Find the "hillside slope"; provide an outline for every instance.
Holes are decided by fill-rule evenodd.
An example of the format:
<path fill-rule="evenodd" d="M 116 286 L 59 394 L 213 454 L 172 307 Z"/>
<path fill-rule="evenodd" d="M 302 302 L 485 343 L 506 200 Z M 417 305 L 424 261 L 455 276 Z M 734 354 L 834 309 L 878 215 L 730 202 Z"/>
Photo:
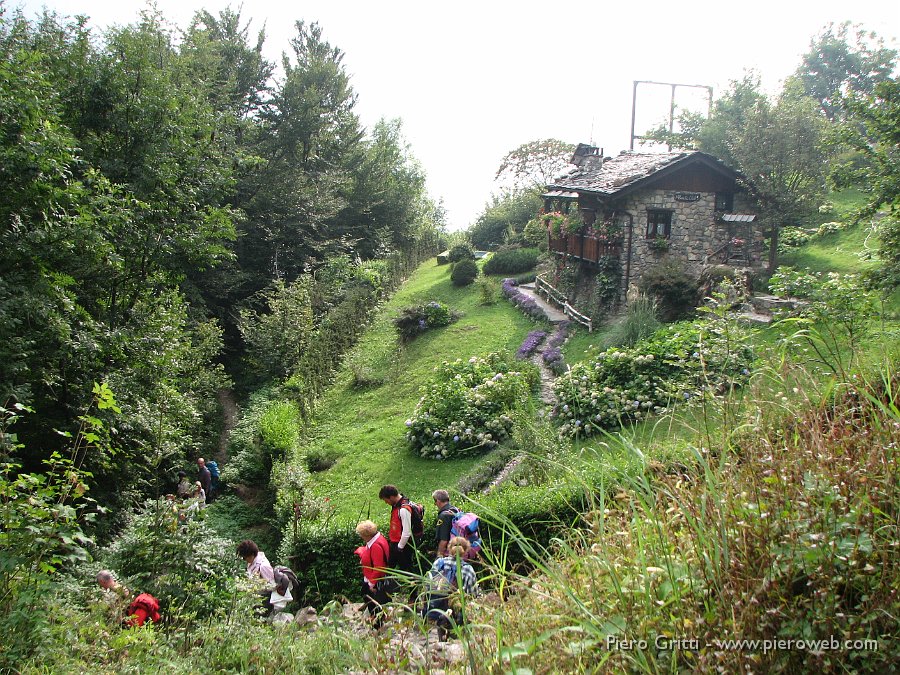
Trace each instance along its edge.
<path fill-rule="evenodd" d="M 432 490 L 455 487 L 456 481 L 480 460 L 470 458 L 440 462 L 419 457 L 406 445 L 404 421 L 410 417 L 435 366 L 445 360 L 465 359 L 503 349 L 515 351 L 535 324 L 495 293 L 495 303 L 484 305 L 478 284 L 457 289 L 449 281 L 449 268 L 430 261 L 420 267 L 380 312 L 323 399 L 301 453 L 307 457 L 337 460 L 333 467 L 314 475 L 314 493 L 330 498 L 339 519 L 380 514 L 386 509 L 376 496 L 382 484 L 393 483 L 409 496 L 429 504 Z M 436 300 L 463 314 L 459 320 L 444 328 L 429 330 L 404 347 L 399 347 L 392 321 L 403 307 L 425 303 Z M 363 380 L 366 386 L 354 386 Z"/>

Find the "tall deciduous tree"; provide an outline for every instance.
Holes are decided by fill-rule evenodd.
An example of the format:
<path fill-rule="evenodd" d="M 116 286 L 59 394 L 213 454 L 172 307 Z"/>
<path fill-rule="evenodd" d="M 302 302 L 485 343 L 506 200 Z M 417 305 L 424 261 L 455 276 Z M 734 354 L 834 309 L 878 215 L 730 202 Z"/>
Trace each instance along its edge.
<path fill-rule="evenodd" d="M 503 158 L 495 176 L 496 181 L 506 190 L 513 192 L 544 187 L 565 170 L 575 149 L 574 145 L 555 139 L 544 139 L 526 143 L 511 151 Z"/>
<path fill-rule="evenodd" d="M 751 192 L 761 207 L 763 219 L 769 224 L 769 269 L 775 269 L 779 229 L 785 224 L 797 222 L 814 211 L 820 203 L 824 191 L 826 154 L 823 147 L 824 122 L 816 110 L 814 102 L 789 86 L 773 104 L 761 98 L 747 111 L 740 125 L 728 125 L 726 133 L 726 141 L 734 167 L 741 172 Z"/>
<path fill-rule="evenodd" d="M 875 34 L 849 22 L 845 22 L 839 25 L 830 24 L 818 35 L 811 40 L 810 47 L 794 75 L 800 82 L 805 93 L 817 101 L 822 112 L 830 121 L 844 116 L 843 97 L 851 93 L 866 95 L 872 94 L 877 84 L 891 78 L 897 63 L 897 51 L 886 47 L 883 40 Z"/>
<path fill-rule="evenodd" d="M 854 94 L 843 100 L 849 117 L 844 130 L 844 138 L 868 160 L 853 178 L 860 179 L 868 193 L 868 201 L 860 216 L 874 216 L 880 209 L 887 209 L 888 213 L 879 223 L 880 255 L 882 264 L 875 277 L 886 290 L 900 287 L 900 79 L 894 78 L 877 84 L 871 95 Z"/>

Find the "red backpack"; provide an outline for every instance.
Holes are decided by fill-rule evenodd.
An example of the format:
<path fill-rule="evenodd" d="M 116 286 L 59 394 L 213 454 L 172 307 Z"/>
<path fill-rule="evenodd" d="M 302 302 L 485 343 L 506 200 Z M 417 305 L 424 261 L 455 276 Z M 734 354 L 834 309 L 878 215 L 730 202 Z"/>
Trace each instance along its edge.
<path fill-rule="evenodd" d="M 148 619 L 157 624 L 161 618 L 159 611 L 159 604 L 155 597 L 147 593 L 141 593 L 132 601 L 127 610 L 128 616 L 126 620 L 127 625 L 132 626 L 142 626 Z"/>

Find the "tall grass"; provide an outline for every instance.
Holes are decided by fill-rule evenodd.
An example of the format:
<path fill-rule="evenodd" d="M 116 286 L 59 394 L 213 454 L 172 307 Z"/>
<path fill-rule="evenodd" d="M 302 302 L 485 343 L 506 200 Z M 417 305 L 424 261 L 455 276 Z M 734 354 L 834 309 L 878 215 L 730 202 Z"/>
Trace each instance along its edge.
<path fill-rule="evenodd" d="M 491 618 L 503 643 L 493 655 L 499 668 L 526 668 L 534 672 L 653 672 L 687 670 L 731 672 L 809 672 L 813 670 L 884 671 L 900 657 L 897 639 L 900 604 L 896 590 L 900 574 L 900 493 L 896 465 L 900 434 L 900 378 L 888 362 L 870 378 L 859 376 L 817 395 L 776 401 L 755 400 L 762 412 L 732 419 L 726 445 L 701 432 L 688 465 L 664 465 L 653 461 L 626 439 L 617 440 L 641 470 L 609 474 L 604 481 L 583 483 L 590 507 L 583 515 L 580 527 L 557 539 L 550 550 L 525 547 L 532 572 L 504 581 L 510 598 L 502 617 Z M 760 641 L 755 645 L 726 643 L 730 639 Z"/>
<path fill-rule="evenodd" d="M 658 317 L 657 303 L 653 298 L 641 293 L 634 299 L 630 301 L 623 315 L 613 324 L 604 337 L 604 347 L 633 346 L 641 340 L 653 334 L 662 324 Z"/>

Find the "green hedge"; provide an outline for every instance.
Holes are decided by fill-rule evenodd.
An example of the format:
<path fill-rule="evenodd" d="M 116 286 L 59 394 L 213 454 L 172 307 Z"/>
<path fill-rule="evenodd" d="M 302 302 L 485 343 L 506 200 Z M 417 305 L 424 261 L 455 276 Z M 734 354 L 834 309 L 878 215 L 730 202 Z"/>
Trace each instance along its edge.
<path fill-rule="evenodd" d="M 484 264 L 482 271 L 485 275 L 503 275 L 510 276 L 526 272 L 533 269 L 537 265 L 539 254 L 538 249 L 531 248 L 511 249 L 495 252 Z"/>
<path fill-rule="evenodd" d="M 512 486 L 487 496 L 479 496 L 471 502 L 456 501 L 458 507 L 478 513 L 481 521 L 481 534 L 487 550 L 494 550 L 503 545 L 508 546 L 505 561 L 510 568 L 528 564 L 527 548 L 543 549 L 549 547 L 552 539 L 578 523 L 587 503 L 583 487 L 574 483 L 562 481 L 556 485 Z M 302 584 L 301 603 L 318 606 L 341 596 L 356 600 L 361 578 L 360 566 L 354 550 L 363 543 L 355 532 L 355 523 L 331 523 L 324 527 L 317 524 L 308 525 L 300 534 L 299 541 L 294 544 L 289 531 L 285 532 L 278 560 L 287 560 Z M 434 509 L 426 507 L 425 547 L 432 547 Z M 387 512 L 381 522 L 376 518 L 382 533 L 387 534 Z M 516 530 L 526 539 L 524 546 Z"/>

